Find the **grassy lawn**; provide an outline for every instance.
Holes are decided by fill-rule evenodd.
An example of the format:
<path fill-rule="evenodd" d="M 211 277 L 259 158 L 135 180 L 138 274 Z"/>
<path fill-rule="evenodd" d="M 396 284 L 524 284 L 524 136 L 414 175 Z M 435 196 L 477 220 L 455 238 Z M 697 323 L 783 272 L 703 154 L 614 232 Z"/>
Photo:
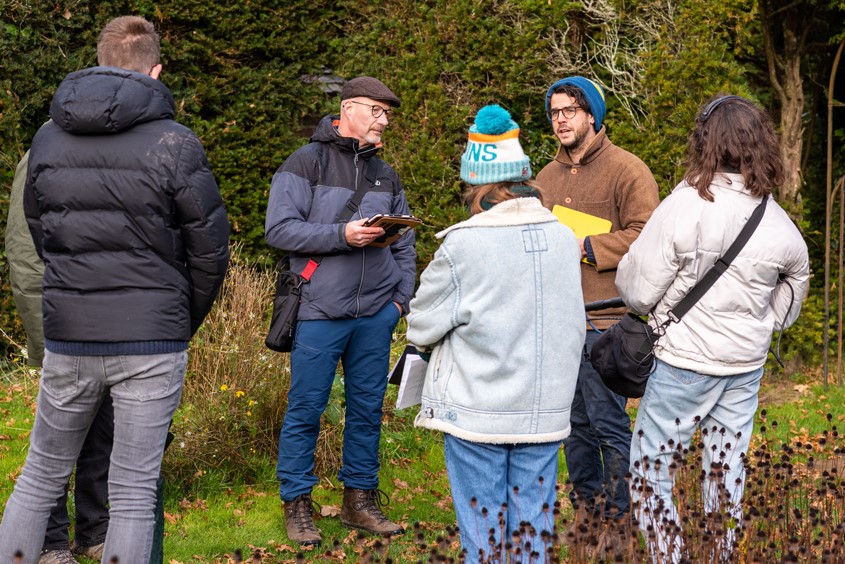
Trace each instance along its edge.
<path fill-rule="evenodd" d="M 275 474 L 275 458 L 258 458 L 255 483 L 229 483 L 219 471 L 211 470 L 198 476 L 188 490 L 169 483 L 166 492 L 165 562 L 234 562 L 236 549 L 246 558 L 257 553 L 267 562 L 294 562 L 300 549 L 287 541 Z M 454 521 L 440 434 L 415 430 L 411 424 L 416 411 L 412 408 L 401 412 L 386 410 L 382 447 L 381 488 L 389 494 L 391 502 L 385 513 L 410 529 L 403 537 L 394 540 L 384 550 L 395 562 L 428 561 L 429 552 L 441 536 L 440 552 L 457 556 L 459 544 L 456 537 L 449 538 L 445 532 Z M 767 437 L 776 436 L 779 441 L 812 444 L 820 434 L 845 421 L 845 391 L 834 386 L 825 391 L 818 385 L 783 380 L 765 386 L 761 396 L 761 408 L 766 410 Z M 28 443 L 28 434 L 33 419 L 37 382 L 31 374 L 18 370 L 5 372 L 0 381 L 0 504 L 4 505 L 23 463 Z M 333 476 L 324 476 L 314 492 L 314 499 L 321 504 L 323 517 L 317 521 L 324 538 L 322 547 L 303 554 L 306 561 L 359 561 L 363 555 L 378 552 L 379 539 L 364 537 L 340 525 L 338 518 L 343 489 Z M 559 494 L 563 520 L 573 518 L 563 487 Z M 566 480 L 566 469 L 561 456 L 560 483 Z M 395 402 L 395 388 L 391 385 L 386 403 Z M 171 448 L 178 448 L 178 438 Z M 635 414 L 635 401 L 630 410 Z"/>

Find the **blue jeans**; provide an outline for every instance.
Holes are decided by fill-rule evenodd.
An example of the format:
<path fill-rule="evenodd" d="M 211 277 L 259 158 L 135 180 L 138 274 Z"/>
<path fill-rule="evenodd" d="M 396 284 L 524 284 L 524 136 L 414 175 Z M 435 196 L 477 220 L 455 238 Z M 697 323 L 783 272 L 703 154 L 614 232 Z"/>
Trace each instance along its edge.
<path fill-rule="evenodd" d="M 157 480 L 170 421 L 179 403 L 187 358 L 186 352 L 152 355 L 122 356 L 67 356 L 46 351 L 37 404 L 37 411 L 26 462 L 6 507 L 0 527 L 0 562 L 10 562 L 17 551 L 24 553 L 23 563 L 34 563 L 38 560 L 50 512 L 63 491 L 93 420 L 105 396 L 111 395 L 114 409 L 114 441 L 109 470 L 110 521 L 105 542 L 104 561 L 109 562 L 115 556 L 123 563 L 145 563 L 149 561 L 153 535 Z"/>
<path fill-rule="evenodd" d="M 519 529 L 522 522 L 530 523 L 536 534 L 521 535 L 521 545 L 524 555 L 536 550 L 541 555 L 538 562 L 543 562 L 546 548 L 543 544 L 540 533 L 544 531 L 552 532 L 554 525 L 554 509 L 560 442 L 515 444 L 506 445 L 475 443 L 444 434 L 445 459 L 455 511 L 459 528 L 462 548 L 466 550 L 466 563 L 479 563 L 479 550 L 483 550 L 487 559 L 495 552 L 500 553 L 503 542 L 512 542 L 511 532 Z M 489 543 L 490 529 L 494 531 L 494 546 Z M 500 527 L 499 515 L 501 511 L 505 523 Z M 502 562 L 506 561 L 506 554 L 498 554 Z"/>
<path fill-rule="evenodd" d="M 630 429 L 630 418 L 625 410 L 627 399 L 608 389 L 590 363 L 589 357 L 592 346 L 601 334 L 591 330 L 586 333 L 585 348 L 580 367 L 570 417 L 572 430 L 570 436 L 564 440 L 564 451 L 569 475 L 574 487 L 570 495 L 573 505 L 580 496 L 588 511 L 598 513 L 604 511 L 605 517 L 620 518 L 629 509 L 630 501 L 626 476 L 629 464 L 632 433 Z M 596 507 L 596 501 L 602 493 L 607 495 L 604 507 Z"/>
<path fill-rule="evenodd" d="M 103 543 L 107 532 L 109 519 L 108 506 L 108 467 L 112 448 L 113 428 L 113 411 L 111 397 L 106 395 L 85 438 L 76 466 L 75 485 L 74 489 L 76 513 L 75 542 L 78 546 L 90 547 Z M 70 524 L 67 505 L 68 491 L 67 486 L 51 512 L 43 546 L 43 550 L 59 550 L 68 549 L 69 543 L 68 528 Z"/>
<path fill-rule="evenodd" d="M 314 473 L 314 458 L 321 416 L 327 405 L 339 360 L 343 364 L 346 405 L 343 447 L 343 462 L 337 478 L 347 487 L 370 490 L 378 487 L 379 460 L 378 456 L 383 402 L 386 388 L 392 334 L 400 316 L 398 308 L 391 301 L 374 316 L 335 320 L 310 320 L 298 322 L 291 358 L 291 387 L 288 394 L 288 405 L 280 435 L 277 476 L 280 481 L 280 496 L 283 501 L 289 501 L 312 490 L 318 479 Z"/>
<path fill-rule="evenodd" d="M 706 512 L 719 510 L 719 487 L 723 482 L 728 496 L 728 513 L 737 519 L 741 519 L 740 506 L 745 477 L 740 454 L 747 453 L 753 428 L 753 420 L 758 404 L 758 395 L 763 368 L 733 376 L 710 376 L 674 367 L 658 360 L 639 407 L 631 450 L 632 496 L 640 528 L 648 540 L 647 527 L 653 527 L 656 533 L 656 546 L 648 547 L 652 552 L 664 555 L 666 561 L 679 562 L 682 540 L 661 524 L 664 518 L 677 523 L 678 515 L 672 499 L 673 478 L 668 473 L 674 449 L 689 447 L 692 435 L 698 426 L 702 429 L 702 468 L 709 474 L 702 487 Z M 724 480 L 717 483 L 709 478 L 710 463 L 714 461 L 713 446 L 719 454 L 715 461 L 724 465 Z M 644 484 L 653 488 L 653 495 L 642 496 L 640 489 Z M 733 538 L 729 531 L 724 549 L 728 550 Z M 662 509 L 657 509 L 662 500 Z"/>

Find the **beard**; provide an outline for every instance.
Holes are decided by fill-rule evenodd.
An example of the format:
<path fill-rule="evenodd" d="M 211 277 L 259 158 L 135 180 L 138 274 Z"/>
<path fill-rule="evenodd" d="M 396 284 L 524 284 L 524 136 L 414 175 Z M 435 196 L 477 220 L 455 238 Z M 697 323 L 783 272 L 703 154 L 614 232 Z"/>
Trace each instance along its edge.
<path fill-rule="evenodd" d="M 567 124 L 565 127 L 559 126 L 556 133 L 561 145 L 571 152 L 583 148 L 588 136 L 591 125 L 588 121 L 584 121 L 580 125 L 574 126 Z M 560 128 L 568 130 L 561 133 Z"/>
<path fill-rule="evenodd" d="M 374 130 L 369 130 L 364 134 L 364 139 L 368 144 L 375 145 L 380 143 L 383 132 Z"/>

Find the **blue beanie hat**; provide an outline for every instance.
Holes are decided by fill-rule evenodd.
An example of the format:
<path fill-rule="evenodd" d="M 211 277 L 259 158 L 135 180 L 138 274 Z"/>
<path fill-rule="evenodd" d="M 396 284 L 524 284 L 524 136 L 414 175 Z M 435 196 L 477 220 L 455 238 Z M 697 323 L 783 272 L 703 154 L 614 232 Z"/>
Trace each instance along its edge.
<path fill-rule="evenodd" d="M 498 105 L 489 105 L 480 109 L 476 115 L 474 124 L 470 127 L 468 145 L 461 158 L 461 179 L 469 184 L 478 185 L 509 181 L 518 182 L 531 178 L 530 163 L 519 142 L 519 127 L 508 111 Z"/>
<path fill-rule="evenodd" d="M 590 113 L 594 118 L 594 126 L 596 133 L 600 130 L 606 111 L 605 95 L 603 89 L 594 81 L 581 76 L 574 76 L 559 80 L 550 87 L 546 93 L 545 104 L 546 114 L 551 124 L 550 109 L 550 99 L 557 89 L 563 86 L 571 86 L 580 89 L 583 93 L 589 106 Z"/>

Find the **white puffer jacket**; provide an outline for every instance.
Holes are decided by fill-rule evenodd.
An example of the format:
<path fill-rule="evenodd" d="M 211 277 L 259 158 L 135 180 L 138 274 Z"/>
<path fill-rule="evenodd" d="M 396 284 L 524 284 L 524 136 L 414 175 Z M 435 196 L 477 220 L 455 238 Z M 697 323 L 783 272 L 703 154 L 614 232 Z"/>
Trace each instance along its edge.
<path fill-rule="evenodd" d="M 673 366 L 715 376 L 740 374 L 761 367 L 765 362 L 773 331 L 788 328 L 797 318 L 808 287 L 809 264 L 806 244 L 791 220 L 775 201 L 770 199 L 760 224 L 728 269 L 680 321 L 669 326 L 655 351 L 656 357 Z M 652 327 L 667 320 L 669 310 L 676 305 L 733 243 L 760 200 L 746 192 L 742 175 L 725 173 L 716 176 L 711 186 L 715 202 L 703 200 L 693 187 L 683 181 L 657 208 L 619 265 L 615 281 L 620 295 L 631 310 L 642 314 L 649 313 Z"/>

